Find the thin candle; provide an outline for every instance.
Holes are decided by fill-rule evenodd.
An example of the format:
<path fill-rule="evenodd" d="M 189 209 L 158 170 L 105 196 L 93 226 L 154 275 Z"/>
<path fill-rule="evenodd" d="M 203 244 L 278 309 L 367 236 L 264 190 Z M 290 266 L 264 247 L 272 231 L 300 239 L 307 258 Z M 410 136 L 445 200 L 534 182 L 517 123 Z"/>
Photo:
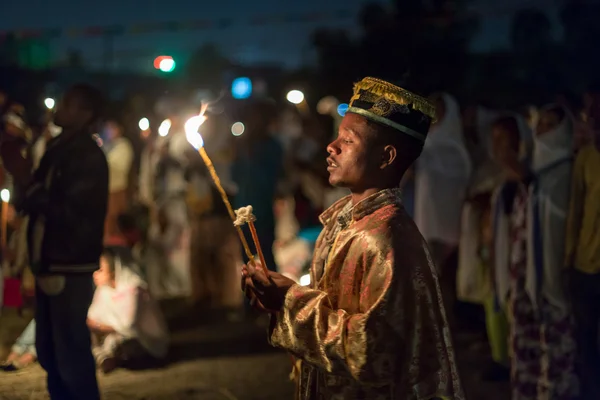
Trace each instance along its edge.
<path fill-rule="evenodd" d="M 1 233 L 0 231 L 1 236 L 2 250 L 6 249 L 7 245 L 7 236 L 8 214 L 8 206 L 10 199 L 10 193 L 8 189 L 3 189 L 0 193 L 0 198 L 2 201 L 2 211 L 1 219 L 2 217 Z"/>
<path fill-rule="evenodd" d="M 235 222 L 236 218 L 235 213 L 230 203 L 227 195 L 216 172 L 213 164 L 203 146 L 204 142 L 198 130 L 207 117 L 203 116 L 205 108 L 204 106 L 199 115 L 192 118 L 186 122 L 185 127 L 186 137 L 188 141 L 199 153 L 208 170 L 215 185 L 221 196 L 223 203 L 224 203 L 233 222 Z M 246 255 L 250 261 L 254 261 L 254 256 L 250 249 L 242 230 L 240 226 L 235 226 Z"/>
<path fill-rule="evenodd" d="M 248 224 L 259 258 L 261 262 L 261 266 L 267 278 L 269 277 L 269 273 L 262 250 L 254 223 L 256 219 L 253 213 L 253 206 L 247 206 L 239 209 L 235 211 L 236 217 L 234 224 L 236 227 L 240 227 L 244 225 L 244 224 Z"/>

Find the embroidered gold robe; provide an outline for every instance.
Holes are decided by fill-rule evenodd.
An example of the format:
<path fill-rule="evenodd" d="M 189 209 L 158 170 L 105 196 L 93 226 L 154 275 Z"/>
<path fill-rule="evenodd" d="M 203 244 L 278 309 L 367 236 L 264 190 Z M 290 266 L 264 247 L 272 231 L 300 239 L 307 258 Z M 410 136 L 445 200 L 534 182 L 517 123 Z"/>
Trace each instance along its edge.
<path fill-rule="evenodd" d="M 375 194 L 352 207 L 350 196 L 339 201 L 320 216 L 324 229 L 317 242 L 311 272 L 311 287 L 293 286 L 287 293 L 283 310 L 272 318 L 270 333 L 271 345 L 285 349 L 302 361 L 297 382 L 297 399 L 305 400 L 338 399 L 397 400 L 464 399 L 435 269 L 423 238 L 401 204 L 399 190 L 388 189 Z"/>

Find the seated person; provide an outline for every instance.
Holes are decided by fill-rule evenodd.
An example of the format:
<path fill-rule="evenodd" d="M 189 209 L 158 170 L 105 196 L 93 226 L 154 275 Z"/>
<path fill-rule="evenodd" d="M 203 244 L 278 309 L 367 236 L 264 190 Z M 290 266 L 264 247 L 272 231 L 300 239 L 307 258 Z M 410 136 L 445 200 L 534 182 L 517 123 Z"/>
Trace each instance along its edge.
<path fill-rule="evenodd" d="M 36 327 L 35 320 L 31 320 L 31 321 L 16 341 L 11 350 L 11 352 L 6 361 L 0 365 L 0 370 L 9 371 L 14 371 L 19 370 L 31 365 L 37 361 L 37 356 L 35 344 L 35 333 Z"/>
<path fill-rule="evenodd" d="M 131 249 L 115 246 L 106 248 L 100 260 L 100 269 L 94 273 L 94 280 L 97 287 L 88 315 L 88 324 L 93 337 L 93 352 L 99 366 L 104 372 L 108 373 L 134 359 L 146 356 L 156 359 L 164 359 L 168 348 L 168 333 L 165 321 L 157 303 L 150 297 L 146 283 L 141 276 L 131 254 Z"/>

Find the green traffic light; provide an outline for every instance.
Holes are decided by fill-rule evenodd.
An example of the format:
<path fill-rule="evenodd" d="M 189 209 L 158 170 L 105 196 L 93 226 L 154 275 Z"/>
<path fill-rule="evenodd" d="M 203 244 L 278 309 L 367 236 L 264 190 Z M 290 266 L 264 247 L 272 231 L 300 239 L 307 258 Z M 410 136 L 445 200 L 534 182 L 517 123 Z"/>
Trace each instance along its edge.
<path fill-rule="evenodd" d="M 164 58 L 164 59 L 160 61 L 159 68 L 162 72 L 171 72 L 175 69 L 176 65 L 175 61 L 171 58 Z"/>

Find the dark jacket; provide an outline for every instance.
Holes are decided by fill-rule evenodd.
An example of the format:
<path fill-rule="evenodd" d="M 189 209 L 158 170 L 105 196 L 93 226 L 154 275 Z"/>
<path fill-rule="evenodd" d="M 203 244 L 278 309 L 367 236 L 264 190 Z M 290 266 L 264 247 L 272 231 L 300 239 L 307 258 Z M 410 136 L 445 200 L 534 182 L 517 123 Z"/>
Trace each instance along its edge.
<path fill-rule="evenodd" d="M 47 149 L 31 182 L 19 197 L 16 207 L 30 217 L 27 234 L 30 263 L 33 272 L 38 275 L 52 273 L 62 274 L 79 273 L 90 273 L 98 269 L 99 259 L 103 246 L 104 223 L 107 209 L 108 193 L 108 165 L 104 154 L 89 134 L 81 133 L 70 137 L 59 136 L 48 142 Z"/>

